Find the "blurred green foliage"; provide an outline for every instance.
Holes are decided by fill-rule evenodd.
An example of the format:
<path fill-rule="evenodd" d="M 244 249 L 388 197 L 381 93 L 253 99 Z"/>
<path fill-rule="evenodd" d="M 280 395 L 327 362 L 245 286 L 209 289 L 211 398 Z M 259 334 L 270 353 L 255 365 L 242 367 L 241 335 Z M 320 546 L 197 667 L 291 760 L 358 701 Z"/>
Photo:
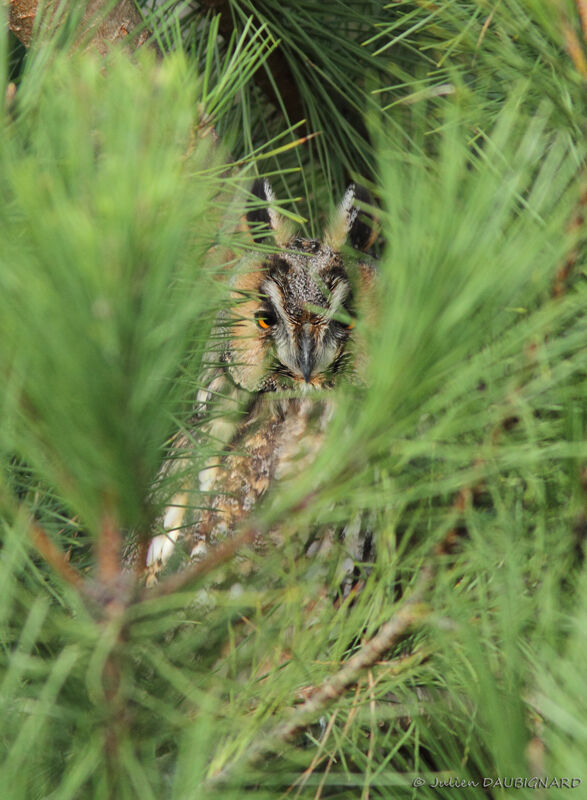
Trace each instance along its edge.
<path fill-rule="evenodd" d="M 1 784 L 5 798 L 260 798 L 387 798 L 488 797 L 482 778 L 586 778 L 583 666 L 587 639 L 583 551 L 586 523 L 586 297 L 581 200 L 584 188 L 585 40 L 575 3 L 457 1 L 329 4 L 230 0 L 230 36 L 206 3 L 161 5 L 150 21 L 166 51 L 162 64 L 148 54 L 111 53 L 107 64 L 47 41 L 26 55 L 15 103 L 2 108 L 0 139 L 0 498 Z M 256 570 L 237 592 L 203 578 L 166 598 L 127 597 L 122 613 L 99 613 L 109 606 L 92 577 L 106 518 L 129 533 L 146 533 L 158 509 L 151 492 L 170 436 L 189 421 L 201 360 L 224 289 L 215 279 L 247 245 L 236 229 L 252 172 L 269 173 L 290 214 L 306 213 L 308 229 L 317 232 L 350 175 L 363 175 L 376 195 L 383 243 L 376 314 L 357 323 L 369 342 L 366 386 L 342 386 L 328 442 L 315 465 L 258 513 L 259 525 L 277 519 L 289 535 L 282 550 L 255 556 Z M 436 572 L 414 628 L 294 741 L 279 741 L 274 729 L 309 690 L 333 674 L 396 610 L 431 561 Z M 356 566 L 365 583 L 357 597 L 334 604 L 344 547 L 326 563 L 300 558 L 302 533 L 315 524 L 341 524 L 358 514 L 374 530 L 377 563 Z M 30 535 L 33 515 L 87 581 L 84 597 L 33 549 Z M 306 122 L 303 127 L 274 96 L 284 89 L 271 54 L 286 60 Z M 11 74 L 8 40 L 0 42 L 3 91 Z M 458 544 L 448 554 L 434 551 L 450 531 Z M 553 292 L 557 271 L 567 263 L 569 278 Z M 470 782 L 460 790 L 436 785 L 450 780 Z M 492 786 L 489 797 L 507 797 L 512 790 Z M 320 129 L 322 134 L 296 147 L 290 144 Z M 214 145 L 210 124 L 219 132 L 225 148 Z M 517 798 L 536 796 L 529 787 L 516 789 Z"/>

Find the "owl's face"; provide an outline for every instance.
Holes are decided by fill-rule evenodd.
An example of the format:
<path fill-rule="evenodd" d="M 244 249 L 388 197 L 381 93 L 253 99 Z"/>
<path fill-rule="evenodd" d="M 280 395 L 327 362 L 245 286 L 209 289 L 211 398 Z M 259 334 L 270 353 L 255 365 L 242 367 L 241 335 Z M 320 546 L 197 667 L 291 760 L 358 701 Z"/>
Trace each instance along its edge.
<path fill-rule="evenodd" d="M 259 338 L 273 362 L 273 369 L 280 375 L 312 385 L 321 385 L 339 371 L 344 362 L 345 349 L 351 333 L 351 314 L 352 290 L 340 256 L 328 245 L 315 240 L 293 238 L 286 246 L 283 253 L 272 256 L 266 264 L 266 276 L 260 286 L 260 303 L 255 315 Z"/>
<path fill-rule="evenodd" d="M 245 261 L 233 285 L 234 296 L 237 302 L 233 310 L 229 345 L 226 357 L 232 377 L 240 385 L 252 391 L 271 391 L 288 388 L 328 387 L 332 385 L 333 378 L 349 363 L 352 344 L 356 284 L 368 272 L 370 276 L 373 268 L 364 261 L 358 264 L 341 254 L 341 249 L 353 224 L 358 222 L 358 213 L 354 205 L 355 189 L 351 186 L 322 242 L 293 236 L 270 205 L 264 217 L 253 217 L 253 221 L 269 222 L 280 251 L 263 257 L 257 256 Z M 257 196 L 270 202 L 273 198 L 268 182 L 264 181 L 261 186 L 257 185 Z"/>

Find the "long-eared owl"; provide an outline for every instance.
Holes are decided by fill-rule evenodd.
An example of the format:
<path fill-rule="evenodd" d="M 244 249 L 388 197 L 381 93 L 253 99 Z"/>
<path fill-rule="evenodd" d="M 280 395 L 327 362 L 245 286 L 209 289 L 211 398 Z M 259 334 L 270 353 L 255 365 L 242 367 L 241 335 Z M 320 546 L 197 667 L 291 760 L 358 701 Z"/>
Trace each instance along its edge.
<path fill-rule="evenodd" d="M 279 213 L 269 181 L 257 180 L 252 191 L 258 200 L 246 215 L 255 238 L 272 237 L 274 245 L 250 253 L 238 262 L 230 288 L 230 310 L 221 312 L 205 362 L 194 414 L 194 432 L 177 436 L 164 472 L 182 472 L 181 482 L 160 521 L 160 533 L 151 540 L 147 555 L 147 582 L 153 582 L 171 557 L 173 562 L 202 558 L 212 545 L 234 534 L 262 497 L 309 465 L 323 442 L 327 424 L 334 411 L 332 388 L 342 374 L 356 380 L 358 355 L 362 347 L 353 322 L 373 292 L 374 272 L 373 262 L 361 252 L 372 244 L 372 228 L 355 203 L 363 198 L 354 184 L 348 188 L 321 240 L 300 238 Z M 184 469 L 202 437 L 208 436 L 218 445 L 220 456 L 191 471 Z"/>

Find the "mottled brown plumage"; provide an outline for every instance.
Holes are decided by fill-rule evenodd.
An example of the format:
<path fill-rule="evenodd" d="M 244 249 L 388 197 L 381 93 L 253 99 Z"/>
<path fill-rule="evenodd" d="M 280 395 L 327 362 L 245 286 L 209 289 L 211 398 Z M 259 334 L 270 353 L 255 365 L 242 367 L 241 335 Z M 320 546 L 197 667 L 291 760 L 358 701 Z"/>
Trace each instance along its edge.
<path fill-rule="evenodd" d="M 197 399 L 196 410 L 201 432 L 223 445 L 223 455 L 200 471 L 196 487 L 194 478 L 186 478 L 161 519 L 162 533 L 151 541 L 147 558 L 147 579 L 152 582 L 179 545 L 187 558 L 202 558 L 209 546 L 233 534 L 262 497 L 309 466 L 322 445 L 329 420 L 334 412 L 334 393 L 329 392 L 341 374 L 356 380 L 358 341 L 353 321 L 368 301 L 375 270 L 367 258 L 349 247 L 344 249 L 347 238 L 352 246 L 356 232 L 365 247 L 365 226 L 355 205 L 356 187 L 350 186 L 322 241 L 293 236 L 272 204 L 275 200 L 267 180 L 255 184 L 254 193 L 267 204 L 249 213 L 249 222 L 267 224 L 280 251 L 270 254 L 253 253 L 238 263 L 231 286 L 232 307 L 219 318 Z M 185 456 L 194 445 L 193 437 L 182 435 L 176 441 L 174 450 L 185 455 L 170 461 L 165 470 L 177 470 L 185 465 Z"/>

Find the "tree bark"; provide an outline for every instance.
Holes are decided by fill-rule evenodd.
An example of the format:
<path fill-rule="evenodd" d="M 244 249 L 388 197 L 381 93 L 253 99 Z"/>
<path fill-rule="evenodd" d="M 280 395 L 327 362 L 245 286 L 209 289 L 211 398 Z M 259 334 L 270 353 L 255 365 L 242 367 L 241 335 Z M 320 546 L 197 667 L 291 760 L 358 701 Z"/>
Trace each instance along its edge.
<path fill-rule="evenodd" d="M 108 7 L 112 4 L 107 0 L 88 0 L 80 26 L 81 38 L 103 55 L 107 53 L 110 47 L 117 42 L 128 37 L 142 22 L 142 17 L 133 0 L 119 0 L 113 8 L 107 12 Z M 38 0 L 9 0 L 9 28 L 25 46 L 29 46 L 33 36 L 33 29 L 38 11 Z M 45 12 L 48 20 L 58 12 L 67 11 L 68 0 L 50 0 L 45 5 Z M 129 39 L 132 49 L 142 46 L 150 36 L 149 31 L 144 30 Z"/>

